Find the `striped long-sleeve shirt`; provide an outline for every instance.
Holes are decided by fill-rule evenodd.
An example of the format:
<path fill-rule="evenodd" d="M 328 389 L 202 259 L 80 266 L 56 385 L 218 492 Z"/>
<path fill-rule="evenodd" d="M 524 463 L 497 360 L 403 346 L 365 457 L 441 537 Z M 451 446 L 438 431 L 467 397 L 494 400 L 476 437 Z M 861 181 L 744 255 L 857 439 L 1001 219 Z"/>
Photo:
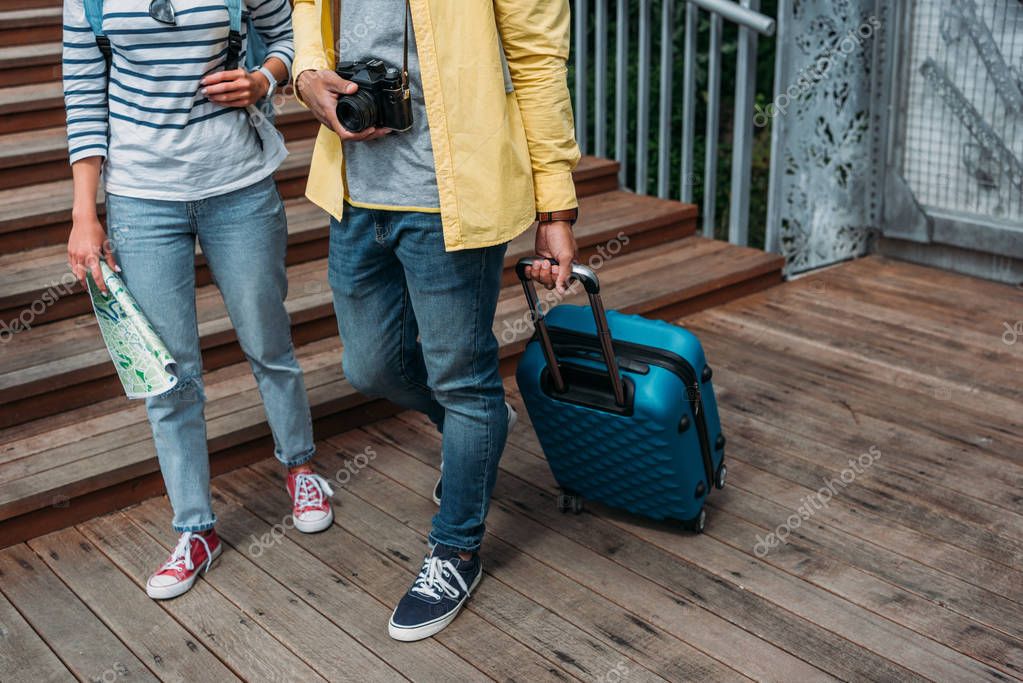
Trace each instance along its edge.
<path fill-rule="evenodd" d="M 103 28 L 112 45 L 113 59 L 109 74 L 85 15 L 82 0 L 65 0 L 63 25 L 63 81 L 70 162 L 92 156 L 104 156 L 104 184 L 108 193 L 151 199 L 193 200 L 237 190 L 264 178 L 276 169 L 284 155 L 265 153 L 244 109 L 215 104 L 202 95 L 199 81 L 204 75 L 224 69 L 229 28 L 227 5 L 221 0 L 173 0 L 178 24 L 172 27 L 149 17 L 147 0 L 104 0 Z M 280 58 L 290 68 L 294 53 L 289 0 L 244 0 L 256 28 L 268 45 L 268 55 Z M 240 63 L 244 64 L 247 38 L 243 21 L 243 45 Z"/>

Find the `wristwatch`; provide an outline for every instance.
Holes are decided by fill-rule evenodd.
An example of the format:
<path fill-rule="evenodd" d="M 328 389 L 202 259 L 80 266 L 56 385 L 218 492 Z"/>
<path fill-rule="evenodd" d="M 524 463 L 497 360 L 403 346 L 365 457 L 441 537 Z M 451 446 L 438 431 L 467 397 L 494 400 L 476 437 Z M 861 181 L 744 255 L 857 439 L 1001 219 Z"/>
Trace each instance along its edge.
<path fill-rule="evenodd" d="M 268 99 L 272 98 L 278 85 L 277 80 L 273 73 L 265 65 L 255 70 L 264 75 L 268 81 L 269 85 L 267 92 L 264 97 Z"/>
<path fill-rule="evenodd" d="M 537 212 L 536 219 L 539 223 L 546 223 L 560 221 L 566 221 L 573 225 L 578 219 L 578 208 L 564 210 L 543 212 Z"/>

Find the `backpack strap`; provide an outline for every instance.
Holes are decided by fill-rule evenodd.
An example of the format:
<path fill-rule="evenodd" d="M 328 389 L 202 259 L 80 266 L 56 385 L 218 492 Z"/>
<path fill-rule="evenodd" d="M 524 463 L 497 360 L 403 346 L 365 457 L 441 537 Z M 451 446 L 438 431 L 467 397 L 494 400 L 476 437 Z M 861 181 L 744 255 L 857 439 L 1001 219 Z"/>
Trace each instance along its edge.
<path fill-rule="evenodd" d="M 246 51 L 244 68 L 250 72 L 258 69 L 264 64 L 268 50 L 265 40 L 261 36 L 255 26 L 251 12 L 243 14 L 244 23 L 246 28 Z"/>
<path fill-rule="evenodd" d="M 94 35 L 97 46 L 105 60 L 108 71 L 112 60 L 112 51 L 109 39 L 104 33 L 102 28 L 103 14 L 103 0 L 83 0 L 86 19 L 90 26 Z"/>
<path fill-rule="evenodd" d="M 229 17 L 229 32 L 225 70 L 233 70 L 238 68 L 242 45 L 242 38 L 241 29 L 242 21 L 241 0 L 226 0 Z"/>

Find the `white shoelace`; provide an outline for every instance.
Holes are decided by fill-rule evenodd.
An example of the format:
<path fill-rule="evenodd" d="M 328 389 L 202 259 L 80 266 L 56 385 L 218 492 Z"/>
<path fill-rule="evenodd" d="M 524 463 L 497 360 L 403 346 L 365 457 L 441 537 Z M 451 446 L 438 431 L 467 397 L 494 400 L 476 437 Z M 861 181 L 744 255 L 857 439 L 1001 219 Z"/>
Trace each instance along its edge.
<path fill-rule="evenodd" d="M 193 538 L 197 540 L 205 547 L 207 558 L 205 562 L 204 570 L 208 569 L 212 561 L 212 554 L 208 544 L 205 538 L 202 534 L 197 534 L 190 532 L 185 532 L 181 536 L 169 559 L 159 571 L 165 571 L 171 569 L 177 570 L 183 568 L 187 571 L 192 571 L 194 567 L 191 550 L 191 542 Z"/>
<path fill-rule="evenodd" d="M 468 592 L 468 587 L 464 580 L 451 561 L 432 556 L 425 559 L 420 573 L 410 590 L 433 599 L 439 599 L 442 594 L 452 599 L 457 599 L 460 594 L 459 590 L 447 580 L 448 576 L 454 577 L 463 592 Z"/>
<path fill-rule="evenodd" d="M 302 509 L 309 507 L 318 507 L 323 504 L 324 496 L 333 496 L 334 492 L 326 480 L 319 475 L 308 473 L 299 473 L 295 479 L 295 506 Z"/>

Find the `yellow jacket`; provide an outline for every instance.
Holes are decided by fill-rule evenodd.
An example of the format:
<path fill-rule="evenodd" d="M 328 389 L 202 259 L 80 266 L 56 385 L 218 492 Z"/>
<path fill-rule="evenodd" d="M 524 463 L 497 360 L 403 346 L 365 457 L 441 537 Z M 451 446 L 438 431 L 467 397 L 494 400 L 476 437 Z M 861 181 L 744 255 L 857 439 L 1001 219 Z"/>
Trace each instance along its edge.
<path fill-rule="evenodd" d="M 555 211 L 577 207 L 572 172 L 579 158 L 566 76 L 566 62 L 569 51 L 570 15 L 568 0 L 410 0 L 435 162 L 446 250 L 484 247 L 509 241 L 531 225 L 536 211 Z M 296 52 L 293 68 L 294 77 L 309 69 L 333 69 L 338 56 L 334 53 L 330 0 L 294 0 L 293 22 Z M 313 153 L 306 193 L 308 198 L 339 220 L 343 211 L 343 165 L 341 141 L 330 129 L 321 126 Z M 503 75 L 502 44 L 514 91 L 507 94 Z"/>

